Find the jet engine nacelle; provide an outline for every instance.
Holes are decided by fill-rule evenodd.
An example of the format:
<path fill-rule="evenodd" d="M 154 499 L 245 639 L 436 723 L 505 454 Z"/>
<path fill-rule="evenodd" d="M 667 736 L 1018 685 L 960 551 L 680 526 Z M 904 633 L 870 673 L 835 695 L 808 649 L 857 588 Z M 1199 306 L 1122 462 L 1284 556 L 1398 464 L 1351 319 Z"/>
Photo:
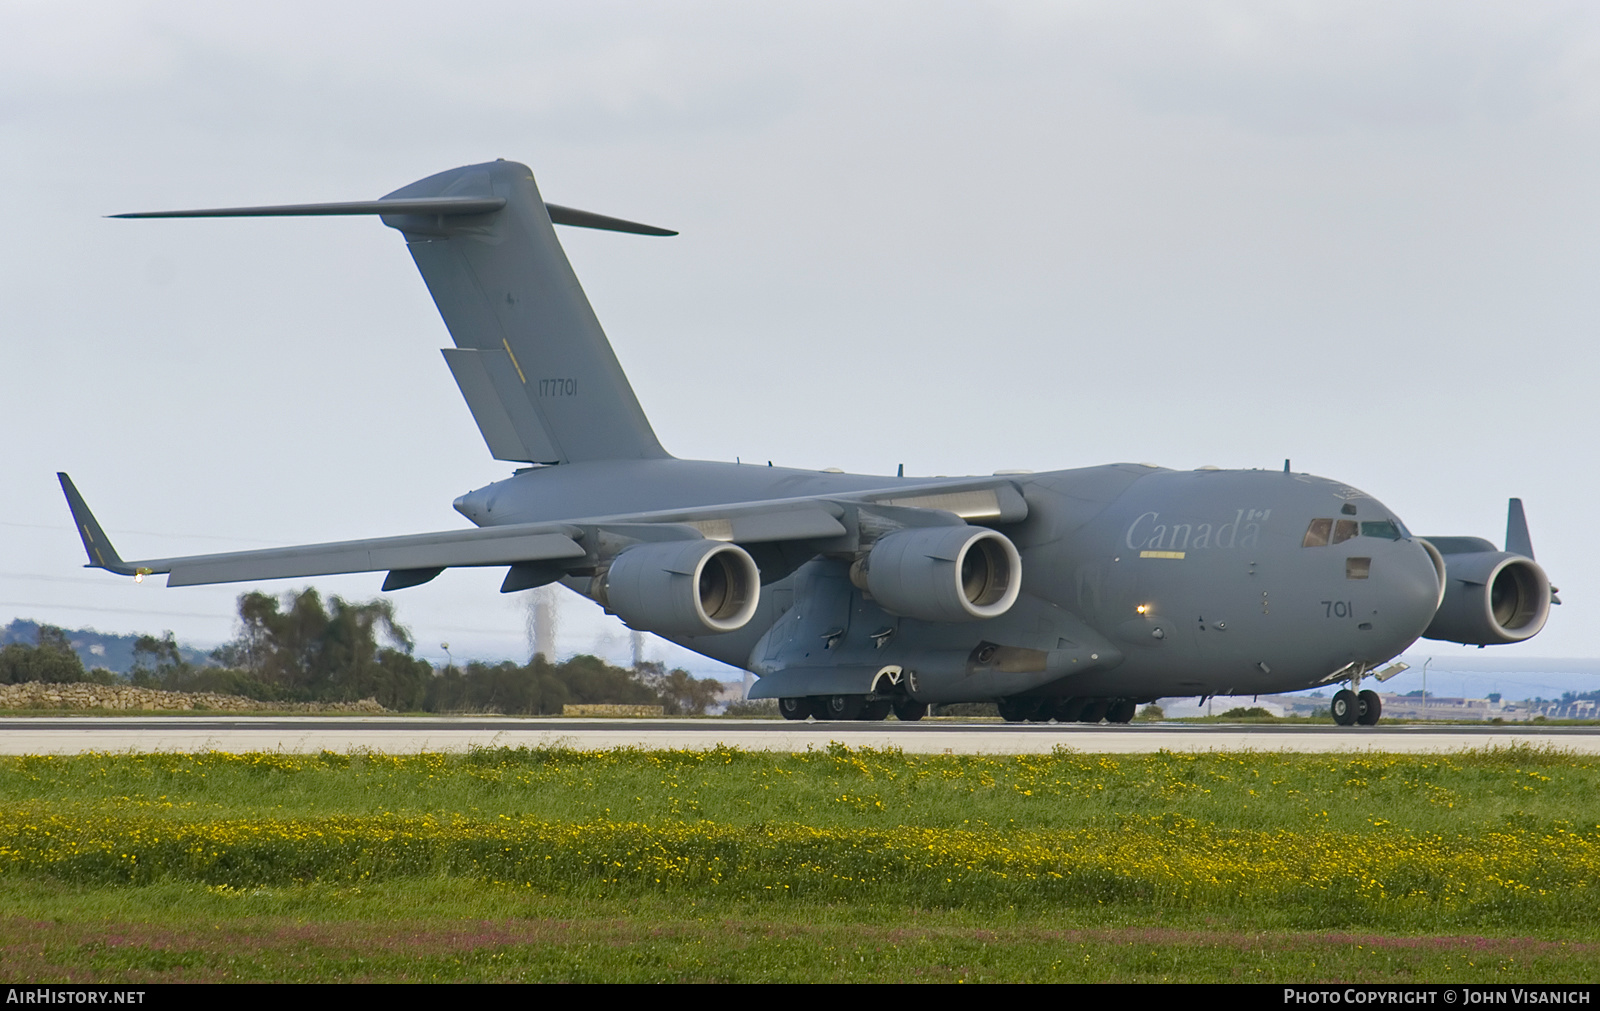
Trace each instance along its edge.
<path fill-rule="evenodd" d="M 756 612 L 760 587 L 759 570 L 750 555 L 737 545 L 707 539 L 640 544 L 621 551 L 612 563 L 606 578 L 606 607 L 635 629 L 690 636 L 732 632 L 744 626 Z"/>
<path fill-rule="evenodd" d="M 993 618 L 1005 613 L 1019 596 L 1021 577 L 1021 556 L 1007 537 L 990 529 L 962 525 L 907 529 L 879 538 L 864 561 L 865 588 L 882 608 L 894 614 L 931 622 L 959 622 Z"/>
<path fill-rule="evenodd" d="M 1530 558 L 1515 553 L 1488 550 L 1465 553 L 1444 553 L 1446 589 L 1436 616 L 1422 635 L 1427 638 L 1473 645 L 1503 644 L 1526 640 L 1539 632 L 1548 618 L 1552 600 L 1550 581 L 1541 567 Z"/>

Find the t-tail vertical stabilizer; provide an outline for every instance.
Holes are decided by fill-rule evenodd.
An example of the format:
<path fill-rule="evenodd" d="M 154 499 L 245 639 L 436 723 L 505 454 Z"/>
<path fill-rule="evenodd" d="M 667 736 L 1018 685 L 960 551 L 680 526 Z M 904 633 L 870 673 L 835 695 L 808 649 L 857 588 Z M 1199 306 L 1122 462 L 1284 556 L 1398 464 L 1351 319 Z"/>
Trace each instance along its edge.
<path fill-rule="evenodd" d="M 544 202 L 527 165 L 502 160 L 448 171 L 415 182 L 379 200 L 113 214 L 117 218 L 167 218 L 380 215 L 384 223 L 401 231 L 457 347 L 443 352 L 494 457 L 505 460 L 547 463 L 668 457 L 654 434 L 555 235 L 553 224 L 662 236 L 676 235 L 673 231 Z"/>
<path fill-rule="evenodd" d="M 400 230 L 457 347 L 443 353 L 495 458 L 544 463 L 666 457 L 555 235 L 551 219 L 573 214 L 562 208 L 547 209 L 528 166 L 501 161 L 459 168 L 428 177 L 387 195 L 383 200 L 504 199 L 500 209 L 480 214 L 383 214 L 383 223 Z M 603 223 L 575 220 L 569 223 L 607 228 L 626 223 L 590 216 Z M 626 230 L 665 235 L 663 230 L 634 226 Z"/>

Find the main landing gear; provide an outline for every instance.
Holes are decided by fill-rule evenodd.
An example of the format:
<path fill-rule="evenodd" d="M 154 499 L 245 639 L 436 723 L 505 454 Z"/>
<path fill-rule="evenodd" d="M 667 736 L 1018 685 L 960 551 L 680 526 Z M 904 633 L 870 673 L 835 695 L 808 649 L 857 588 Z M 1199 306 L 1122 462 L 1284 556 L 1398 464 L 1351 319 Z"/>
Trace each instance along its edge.
<path fill-rule="evenodd" d="M 804 720 L 810 717 L 822 721 L 855 721 L 872 722 L 885 720 L 892 711 L 898 720 L 905 722 L 920 720 L 928 712 L 928 704 L 905 698 L 857 695 L 832 695 L 827 696 L 791 697 L 779 699 L 779 710 L 786 720 Z"/>
<path fill-rule="evenodd" d="M 1031 722 L 1046 723 L 1053 719 L 1058 723 L 1078 722 L 1096 724 L 1103 720 L 1115 724 L 1127 724 L 1133 719 L 1140 700 L 1129 698 L 1060 697 L 1048 698 L 1009 697 L 998 700 L 997 705 L 1001 718 L 1010 723 Z"/>

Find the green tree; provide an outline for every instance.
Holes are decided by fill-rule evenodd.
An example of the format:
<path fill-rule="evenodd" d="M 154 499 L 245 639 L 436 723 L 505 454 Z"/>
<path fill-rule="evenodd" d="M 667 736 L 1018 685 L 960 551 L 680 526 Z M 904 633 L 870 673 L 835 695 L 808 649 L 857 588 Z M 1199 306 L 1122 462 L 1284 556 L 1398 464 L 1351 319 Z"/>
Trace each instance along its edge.
<path fill-rule="evenodd" d="M 161 638 L 146 634 L 137 637 L 134 647 L 134 665 L 129 674 L 133 684 L 143 687 L 163 688 L 189 670 L 190 665 L 182 659 L 173 631 L 167 630 Z"/>
<path fill-rule="evenodd" d="M 325 604 L 316 589 L 310 588 L 281 599 L 255 591 L 239 597 L 240 637 L 212 654 L 218 661 L 241 670 L 286 698 L 347 701 L 373 696 L 389 708 L 414 709 L 425 705 L 433 673 L 431 665 L 410 656 L 414 645 L 407 630 L 397 622 L 392 602 L 380 599 L 358 604 L 333 596 Z"/>
<path fill-rule="evenodd" d="M 663 664 L 651 663 L 642 666 L 643 681 L 657 694 L 666 715 L 704 715 L 708 707 L 717 704 L 724 686 L 713 678 L 698 679 L 680 667 L 666 672 Z"/>
<path fill-rule="evenodd" d="M 21 643 L 11 643 L 0 649 L 0 683 L 46 682 L 53 683 L 95 682 L 111 683 L 116 677 L 105 670 L 86 671 L 82 663 L 63 630 L 56 626 L 40 625 L 37 634 L 37 644 L 31 647 Z"/>
<path fill-rule="evenodd" d="M 663 699 L 638 671 L 612 666 L 599 658 L 582 654 L 560 663 L 551 663 L 539 656 L 525 666 L 506 661 L 497 664 L 469 663 L 463 668 L 448 667 L 430 682 L 426 707 L 429 711 L 464 711 L 558 715 L 566 704 L 663 704 Z"/>
<path fill-rule="evenodd" d="M 655 691 L 635 671 L 610 665 L 600 658 L 588 655 L 577 655 L 558 665 L 553 665 L 549 668 L 551 675 L 558 678 L 566 687 L 571 696 L 570 701 L 576 704 L 624 704 L 647 705 L 661 704 Z M 559 708 L 546 708 L 547 712 L 560 712 Z"/>

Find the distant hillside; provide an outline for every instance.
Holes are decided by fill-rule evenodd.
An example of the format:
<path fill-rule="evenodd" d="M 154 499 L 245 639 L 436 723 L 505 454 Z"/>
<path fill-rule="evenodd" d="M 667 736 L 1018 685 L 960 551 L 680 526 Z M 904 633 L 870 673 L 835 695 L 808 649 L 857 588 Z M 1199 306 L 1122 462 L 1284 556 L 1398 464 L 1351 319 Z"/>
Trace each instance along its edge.
<path fill-rule="evenodd" d="M 130 672 L 134 664 L 133 647 L 139 635 L 106 633 L 90 629 L 65 629 L 68 639 L 87 669 L 100 667 L 122 675 Z M 0 628 L 0 646 L 15 642 L 31 645 L 36 643 L 40 622 L 19 618 Z M 207 652 L 180 644 L 180 653 L 184 660 L 194 664 L 205 665 L 211 663 Z"/>

